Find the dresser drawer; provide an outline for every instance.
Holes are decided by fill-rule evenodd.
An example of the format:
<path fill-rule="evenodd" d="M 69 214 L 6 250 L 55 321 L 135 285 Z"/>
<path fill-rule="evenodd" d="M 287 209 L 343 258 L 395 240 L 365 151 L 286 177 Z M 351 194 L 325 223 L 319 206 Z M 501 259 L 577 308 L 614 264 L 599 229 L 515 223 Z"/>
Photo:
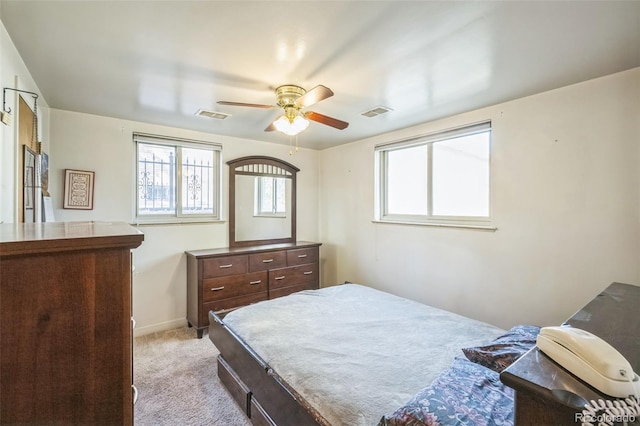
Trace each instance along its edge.
<path fill-rule="evenodd" d="M 246 414 L 250 412 L 250 391 L 244 383 L 231 368 L 222 357 L 220 354 L 217 358 L 218 364 L 218 376 L 220 380 L 226 387 L 232 397 Z"/>
<path fill-rule="evenodd" d="M 308 283 L 279 288 L 274 289 L 269 291 L 269 298 L 272 299 L 288 295 L 299 291 L 316 289 L 319 287 L 317 282 L 311 282 L 313 283 Z"/>
<path fill-rule="evenodd" d="M 317 247 L 311 247 L 313 248 L 296 249 L 287 251 L 287 265 L 292 266 L 310 263 L 314 263 L 318 262 L 318 253 L 319 251 Z"/>
<path fill-rule="evenodd" d="M 187 322 L 195 327 L 199 338 L 209 324 L 208 311 L 224 312 L 267 299 L 306 289 L 319 287 L 319 244 L 310 242 L 301 243 L 241 247 L 200 250 L 187 252 Z"/>
<path fill-rule="evenodd" d="M 313 264 L 309 264 L 285 268 L 269 271 L 269 290 L 305 283 L 315 283 L 319 282 L 318 275 L 318 263 Z"/>
<path fill-rule="evenodd" d="M 199 316 L 200 324 L 207 326 L 209 323 L 209 319 L 208 315 L 209 311 L 219 312 L 219 311 L 232 309 L 247 305 L 268 299 L 268 292 L 255 293 L 247 295 L 225 299 L 204 303 L 201 306 L 201 310 Z"/>
<path fill-rule="evenodd" d="M 248 258 L 245 254 L 240 256 L 232 256 L 211 258 L 203 259 L 201 264 L 202 270 L 202 278 L 204 279 L 245 273 L 248 272 Z"/>
<path fill-rule="evenodd" d="M 202 283 L 203 301 L 207 302 L 245 295 L 255 293 L 267 291 L 267 280 L 268 276 L 266 271 L 252 273 L 236 275 L 234 275 L 224 277 L 205 279 Z"/>
<path fill-rule="evenodd" d="M 285 251 L 273 251 L 275 252 L 270 252 L 254 254 L 249 255 L 249 271 L 253 272 L 257 271 L 261 271 L 270 269 L 279 268 L 287 266 L 287 256 Z"/>

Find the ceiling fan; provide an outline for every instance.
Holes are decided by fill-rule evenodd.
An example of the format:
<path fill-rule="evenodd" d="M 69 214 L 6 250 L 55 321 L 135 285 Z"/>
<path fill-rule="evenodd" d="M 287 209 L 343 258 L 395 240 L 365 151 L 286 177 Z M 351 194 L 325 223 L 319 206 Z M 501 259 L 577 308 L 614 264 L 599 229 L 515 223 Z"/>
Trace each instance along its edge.
<path fill-rule="evenodd" d="M 314 121 L 337 129 L 342 130 L 348 127 L 349 123 L 335 118 L 311 111 L 303 111 L 301 110 L 334 95 L 330 89 L 322 85 L 319 85 L 307 91 L 302 87 L 295 85 L 283 85 L 275 88 L 276 100 L 276 105 L 245 103 L 225 101 L 218 101 L 217 103 L 222 105 L 250 107 L 267 109 L 280 108 L 284 109 L 284 114 L 272 122 L 264 131 L 273 131 L 277 130 L 291 136 L 295 135 L 306 129 L 310 121 Z"/>

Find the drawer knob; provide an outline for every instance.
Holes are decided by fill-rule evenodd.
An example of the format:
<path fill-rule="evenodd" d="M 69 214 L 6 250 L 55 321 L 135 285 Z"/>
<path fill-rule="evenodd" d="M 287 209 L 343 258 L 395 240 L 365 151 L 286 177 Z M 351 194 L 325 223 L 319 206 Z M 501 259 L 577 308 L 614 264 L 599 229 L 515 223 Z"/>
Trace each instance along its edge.
<path fill-rule="evenodd" d="M 227 264 L 223 265 L 220 265 L 219 268 L 230 268 L 234 265 L 232 264 Z"/>
<path fill-rule="evenodd" d="M 224 286 L 220 286 L 220 287 L 211 288 L 211 291 L 219 291 L 224 289 L 225 288 Z"/>
<path fill-rule="evenodd" d="M 280 277 L 275 277 L 275 280 L 281 280 L 285 279 L 285 276 L 278 276 Z"/>
<path fill-rule="evenodd" d="M 257 280 L 255 281 L 250 281 L 249 284 L 252 285 L 256 285 L 261 283 L 261 280 Z"/>
<path fill-rule="evenodd" d="M 307 271 L 302 273 L 305 275 L 310 275 L 314 272 L 312 271 Z"/>
<path fill-rule="evenodd" d="M 263 259 L 262 262 L 264 263 L 268 263 L 273 262 L 274 259 Z"/>
<path fill-rule="evenodd" d="M 299 257 L 297 258 L 306 258 L 307 256 L 307 254 L 302 254 L 297 256 Z"/>

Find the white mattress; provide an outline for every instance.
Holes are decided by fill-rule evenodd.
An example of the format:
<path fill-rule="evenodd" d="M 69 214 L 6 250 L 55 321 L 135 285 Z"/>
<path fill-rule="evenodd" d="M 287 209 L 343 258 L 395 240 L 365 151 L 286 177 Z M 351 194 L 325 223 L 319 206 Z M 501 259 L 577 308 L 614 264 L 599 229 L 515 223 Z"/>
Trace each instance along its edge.
<path fill-rule="evenodd" d="M 384 414 L 392 412 L 429 384 L 437 375 L 448 367 L 456 356 L 462 356 L 461 347 L 485 343 L 502 334 L 504 330 L 478 321 L 356 284 L 347 284 L 333 287 L 296 293 L 289 296 L 258 303 L 231 312 L 223 320 L 240 337 L 292 388 L 330 425 L 375 425 Z"/>

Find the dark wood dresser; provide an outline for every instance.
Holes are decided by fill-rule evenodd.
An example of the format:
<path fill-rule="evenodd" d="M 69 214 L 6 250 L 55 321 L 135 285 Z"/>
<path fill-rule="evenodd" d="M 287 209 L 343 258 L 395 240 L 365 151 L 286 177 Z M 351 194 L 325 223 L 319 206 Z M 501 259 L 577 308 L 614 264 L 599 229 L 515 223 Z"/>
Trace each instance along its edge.
<path fill-rule="evenodd" d="M 533 426 L 548 425 L 573 425 L 580 424 L 575 415 L 582 412 L 582 405 L 587 401 L 600 399 L 607 400 L 615 399 L 601 393 L 577 378 L 548 357 L 535 347 L 500 374 L 501 381 L 515 390 L 515 422 L 516 426 L 529 425 Z M 640 371 L 640 287 L 626 284 L 613 283 L 569 319 L 566 324 L 589 331 L 605 340 L 620 352 L 629 362 L 636 373 Z"/>
<path fill-rule="evenodd" d="M 186 252 L 187 258 L 187 318 L 189 325 L 197 329 L 198 338 L 202 337 L 203 332 L 209 325 L 208 311 L 221 312 L 260 301 L 283 296 L 306 289 L 317 289 L 319 285 L 319 247 L 322 243 L 298 242 L 231 248 L 225 248 L 191 251 Z"/>
<path fill-rule="evenodd" d="M 1 332 L 0 373 L 0 424 L 34 424 L 133 425 L 131 281 L 131 250 L 143 243 L 143 234 L 127 224 L 86 222 L 57 223 L 0 224 L 0 328 Z"/>

